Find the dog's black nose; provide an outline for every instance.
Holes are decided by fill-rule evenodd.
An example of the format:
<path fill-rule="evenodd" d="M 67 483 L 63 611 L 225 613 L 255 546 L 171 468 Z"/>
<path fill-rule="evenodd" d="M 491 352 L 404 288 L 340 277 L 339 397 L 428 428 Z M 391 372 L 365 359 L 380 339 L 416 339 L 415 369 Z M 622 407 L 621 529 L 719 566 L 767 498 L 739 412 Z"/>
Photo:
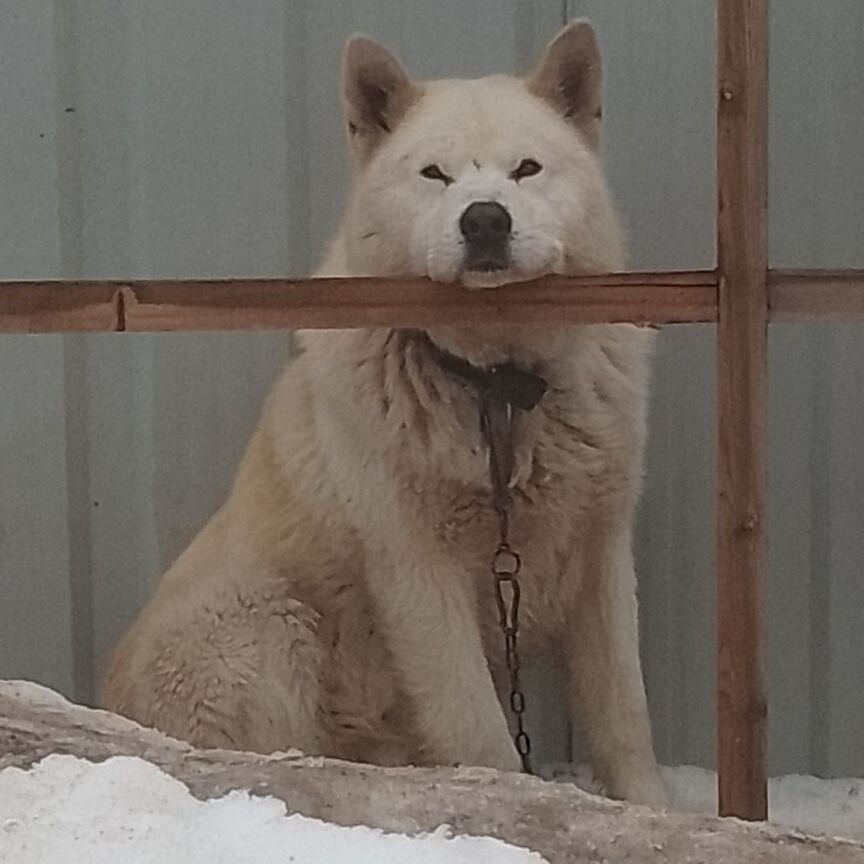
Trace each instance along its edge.
<path fill-rule="evenodd" d="M 486 271 L 504 269 L 508 266 L 508 249 L 512 226 L 512 219 L 507 209 L 498 202 L 490 201 L 472 202 L 460 216 L 459 226 L 466 243 L 466 266 L 468 270 L 477 270 Z"/>
<path fill-rule="evenodd" d="M 508 238 L 512 228 L 512 219 L 509 213 L 500 203 L 491 201 L 473 202 L 463 213 L 460 219 L 460 229 L 466 240 L 470 242 L 499 242 Z"/>

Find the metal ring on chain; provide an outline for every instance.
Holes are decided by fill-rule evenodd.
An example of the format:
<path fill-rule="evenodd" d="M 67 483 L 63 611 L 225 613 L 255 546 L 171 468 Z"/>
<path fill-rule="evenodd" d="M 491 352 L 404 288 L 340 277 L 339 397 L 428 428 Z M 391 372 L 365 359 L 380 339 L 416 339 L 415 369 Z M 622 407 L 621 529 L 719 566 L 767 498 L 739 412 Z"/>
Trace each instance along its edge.
<path fill-rule="evenodd" d="M 525 698 L 523 692 L 512 692 L 510 700 L 511 704 L 511 708 L 515 713 L 520 714 L 524 712 L 525 708 Z"/>
<path fill-rule="evenodd" d="M 513 577 L 519 574 L 521 570 L 521 559 L 519 555 L 507 546 L 501 546 L 496 552 L 493 560 L 492 569 L 493 574 L 499 577 Z"/>

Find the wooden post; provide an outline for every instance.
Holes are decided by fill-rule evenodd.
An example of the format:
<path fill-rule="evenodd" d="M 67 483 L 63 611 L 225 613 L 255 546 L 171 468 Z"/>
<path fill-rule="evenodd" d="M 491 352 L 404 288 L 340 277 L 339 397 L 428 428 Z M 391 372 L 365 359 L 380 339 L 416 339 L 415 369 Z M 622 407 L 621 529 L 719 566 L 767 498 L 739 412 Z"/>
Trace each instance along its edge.
<path fill-rule="evenodd" d="M 767 0 L 718 0 L 718 127 L 717 132 L 719 301 L 718 306 L 718 413 L 719 430 L 717 542 L 718 688 L 717 696 L 719 813 L 757 821 L 767 818 L 767 790 L 765 752 L 767 710 L 764 696 L 762 615 L 765 572 L 765 454 L 767 321 L 768 317 L 766 200 L 767 196 Z"/>

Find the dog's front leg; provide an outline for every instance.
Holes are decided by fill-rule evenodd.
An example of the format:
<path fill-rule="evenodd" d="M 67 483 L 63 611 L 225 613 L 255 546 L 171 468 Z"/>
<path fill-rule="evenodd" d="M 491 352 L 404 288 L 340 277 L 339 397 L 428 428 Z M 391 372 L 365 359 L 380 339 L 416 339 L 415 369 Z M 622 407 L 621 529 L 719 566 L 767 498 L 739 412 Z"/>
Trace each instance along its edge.
<path fill-rule="evenodd" d="M 636 586 L 628 531 L 601 531 L 592 538 L 588 552 L 581 562 L 580 587 L 570 612 L 565 646 L 568 664 L 570 697 L 573 711 L 581 715 L 582 726 L 588 738 L 595 774 L 610 795 L 636 803 L 663 806 L 667 801 L 667 794 L 655 759 L 644 684 L 640 667 Z"/>
<path fill-rule="evenodd" d="M 494 686 L 483 649 L 471 579 L 453 562 L 407 550 L 401 554 L 390 552 L 368 563 L 368 578 L 377 610 L 389 639 L 389 645 L 400 682 L 413 704 L 418 729 L 423 741 L 426 761 L 436 764 L 464 764 L 516 771 L 521 767 Z"/>

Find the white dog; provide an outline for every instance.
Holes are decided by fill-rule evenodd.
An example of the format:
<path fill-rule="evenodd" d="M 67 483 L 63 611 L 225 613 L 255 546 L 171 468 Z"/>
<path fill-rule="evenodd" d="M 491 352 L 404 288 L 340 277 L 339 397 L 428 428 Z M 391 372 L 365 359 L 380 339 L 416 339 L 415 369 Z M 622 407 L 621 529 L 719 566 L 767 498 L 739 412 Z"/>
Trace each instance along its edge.
<path fill-rule="evenodd" d="M 478 394 L 469 377 L 501 363 L 543 376 L 549 388 L 533 411 L 514 411 L 511 540 L 523 559 L 520 651 L 558 643 L 568 674 L 570 702 L 588 736 L 596 775 L 611 795 L 659 805 L 666 799 L 654 757 L 638 652 L 636 588 L 631 552 L 632 519 L 640 484 L 652 333 L 630 325 L 500 328 L 492 327 L 303 333 L 301 354 L 277 384 L 243 460 L 230 498 L 172 567 L 113 658 L 103 691 L 104 705 L 198 745 L 268 751 L 288 749 L 381 763 L 468 764 L 518 770 L 520 763 L 499 698 L 504 655 L 489 564 L 499 539 L 491 502 L 487 442 L 480 433 Z M 341 227 L 319 275 L 415 276 L 485 288 L 544 275 L 614 271 L 623 265 L 621 239 L 597 152 L 601 119 L 601 64 L 593 29 L 579 20 L 559 33 L 530 77 L 415 83 L 394 57 L 369 38 L 352 37 L 344 54 L 344 102 L 357 176 Z"/>

